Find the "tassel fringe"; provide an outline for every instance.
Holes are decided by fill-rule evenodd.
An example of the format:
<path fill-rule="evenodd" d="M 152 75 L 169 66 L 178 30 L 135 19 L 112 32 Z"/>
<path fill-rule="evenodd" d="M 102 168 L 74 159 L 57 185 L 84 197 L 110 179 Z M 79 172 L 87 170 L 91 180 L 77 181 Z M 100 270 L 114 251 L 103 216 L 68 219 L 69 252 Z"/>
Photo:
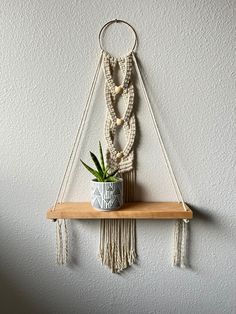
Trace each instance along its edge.
<path fill-rule="evenodd" d="M 189 223 L 184 221 L 185 220 L 177 220 L 175 225 L 174 238 L 174 249 L 173 266 L 184 268 L 188 267 L 188 256 L 187 251 L 188 247 L 189 231 Z"/>
<path fill-rule="evenodd" d="M 58 219 L 56 223 L 56 234 L 57 252 L 57 264 L 59 265 L 63 265 L 67 263 L 68 259 L 68 233 L 66 220 L 60 220 Z"/>

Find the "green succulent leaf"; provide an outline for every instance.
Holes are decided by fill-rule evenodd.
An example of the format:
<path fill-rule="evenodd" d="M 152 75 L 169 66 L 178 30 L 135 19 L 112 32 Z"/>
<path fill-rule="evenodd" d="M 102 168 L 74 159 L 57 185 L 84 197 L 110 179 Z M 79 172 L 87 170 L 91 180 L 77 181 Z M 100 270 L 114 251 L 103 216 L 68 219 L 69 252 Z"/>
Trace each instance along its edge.
<path fill-rule="evenodd" d="M 100 140 L 99 143 L 99 149 L 100 155 L 101 167 L 104 173 L 106 170 L 106 169 L 104 161 L 103 152 Z"/>
<path fill-rule="evenodd" d="M 106 178 L 105 181 L 106 182 L 117 182 L 118 180 L 118 178 L 111 176 L 110 176 Z"/>
<path fill-rule="evenodd" d="M 102 169 L 102 168 L 99 161 L 95 155 L 95 153 L 94 155 L 91 151 L 90 153 L 91 157 L 98 171 L 100 176 L 103 178 L 104 172 Z"/>
<path fill-rule="evenodd" d="M 102 183 L 103 179 L 99 173 L 99 172 L 93 169 L 81 160 L 82 163 L 87 170 L 97 178 L 100 183 L 101 181 Z"/>
<path fill-rule="evenodd" d="M 119 169 L 117 169 L 115 170 L 109 174 L 109 177 L 111 177 L 115 176 L 115 173 L 116 175 Z"/>

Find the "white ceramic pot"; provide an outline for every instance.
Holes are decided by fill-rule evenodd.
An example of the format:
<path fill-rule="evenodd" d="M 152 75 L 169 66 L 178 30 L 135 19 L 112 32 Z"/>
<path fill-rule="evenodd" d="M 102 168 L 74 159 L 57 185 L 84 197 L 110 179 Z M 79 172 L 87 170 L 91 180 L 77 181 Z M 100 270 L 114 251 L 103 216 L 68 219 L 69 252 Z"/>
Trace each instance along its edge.
<path fill-rule="evenodd" d="M 94 208 L 98 210 L 105 211 L 110 211 L 118 209 L 123 206 L 123 179 L 119 178 L 117 182 L 97 182 L 95 179 L 91 181 L 91 203 Z"/>

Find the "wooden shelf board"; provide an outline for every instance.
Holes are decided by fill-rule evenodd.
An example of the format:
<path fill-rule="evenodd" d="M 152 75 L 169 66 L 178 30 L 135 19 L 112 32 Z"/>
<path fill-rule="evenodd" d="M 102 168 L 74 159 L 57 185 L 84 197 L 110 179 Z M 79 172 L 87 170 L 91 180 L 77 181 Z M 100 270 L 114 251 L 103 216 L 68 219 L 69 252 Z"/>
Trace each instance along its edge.
<path fill-rule="evenodd" d="M 47 213 L 47 218 L 50 219 L 126 219 L 169 219 L 192 219 L 193 214 L 190 208 L 186 204 L 187 211 L 184 210 L 181 203 L 173 202 L 136 202 L 126 203 L 122 208 L 118 210 L 105 212 L 106 211 L 99 211 L 93 208 L 90 203 L 86 202 L 68 202 L 64 203 L 56 204 L 55 210 L 49 209 Z"/>

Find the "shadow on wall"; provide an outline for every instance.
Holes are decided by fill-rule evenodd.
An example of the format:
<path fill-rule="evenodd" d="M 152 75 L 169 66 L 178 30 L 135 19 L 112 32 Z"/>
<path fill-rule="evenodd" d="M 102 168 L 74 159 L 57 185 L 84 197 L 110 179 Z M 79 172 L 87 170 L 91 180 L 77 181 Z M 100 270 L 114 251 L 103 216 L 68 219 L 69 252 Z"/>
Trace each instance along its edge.
<path fill-rule="evenodd" d="M 1 306 L 1 313 L 4 314 L 16 314 L 14 313 L 21 314 L 31 314 L 43 313 L 43 310 L 33 305 L 31 300 L 29 300 L 29 298 L 22 294 L 22 292 L 12 285 L 11 284 L 8 279 L 1 274 L 0 275 L 0 284 Z"/>
<path fill-rule="evenodd" d="M 206 223 L 211 223 L 216 222 L 213 213 L 211 213 L 210 209 L 201 208 L 194 205 L 190 203 L 188 203 L 189 207 L 193 210 L 193 218 L 196 219 L 204 221 Z"/>
<path fill-rule="evenodd" d="M 188 241 L 187 246 L 187 250 L 188 254 L 187 258 L 188 264 L 188 268 L 192 270 L 192 271 L 196 271 L 197 270 L 197 266 L 191 263 L 192 259 L 192 253 L 191 249 L 192 249 L 191 241 L 192 237 L 197 238 L 197 235 L 195 230 L 193 230 L 194 224 L 200 221 L 202 226 L 204 224 L 208 229 L 210 225 L 214 225 L 218 224 L 217 218 L 215 216 L 211 211 L 209 208 L 204 208 L 198 207 L 190 203 L 186 204 L 192 209 L 193 213 L 193 219 L 190 223 L 188 227 L 189 227 Z"/>

